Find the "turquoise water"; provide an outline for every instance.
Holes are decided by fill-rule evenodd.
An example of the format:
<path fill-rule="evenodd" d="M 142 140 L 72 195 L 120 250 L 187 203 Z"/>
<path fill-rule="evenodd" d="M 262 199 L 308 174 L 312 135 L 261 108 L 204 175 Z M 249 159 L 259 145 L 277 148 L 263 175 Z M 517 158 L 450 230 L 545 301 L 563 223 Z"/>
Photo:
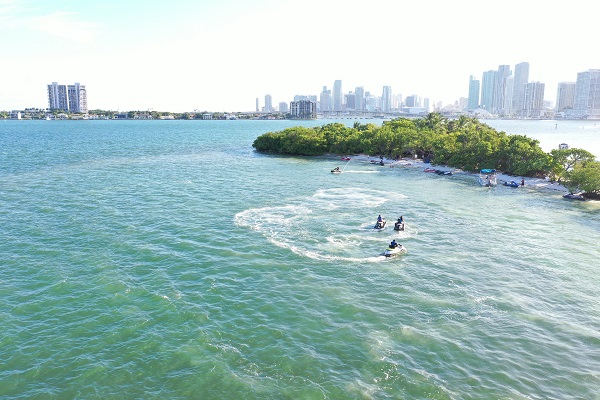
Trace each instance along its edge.
<path fill-rule="evenodd" d="M 0 398 L 31 399 L 101 398 L 121 399 L 599 399 L 600 383 L 600 204 L 593 202 L 569 202 L 557 194 L 527 188 L 483 188 L 469 175 L 440 176 L 409 167 L 387 168 L 351 160 L 339 176 L 329 172 L 340 160 L 267 156 L 253 152 L 251 143 L 259 134 L 299 124 L 289 121 L 4 121 L 0 125 L 0 362 Z M 406 221 L 405 232 L 371 230 L 377 213 L 391 221 L 402 213 Z M 408 254 L 388 260 L 379 255 L 393 237 L 408 248 Z M 582 132 L 574 128 L 546 142 L 577 143 Z M 587 123 L 588 144 L 596 141 L 593 124 Z M 546 133 L 531 121 L 532 136 Z"/>

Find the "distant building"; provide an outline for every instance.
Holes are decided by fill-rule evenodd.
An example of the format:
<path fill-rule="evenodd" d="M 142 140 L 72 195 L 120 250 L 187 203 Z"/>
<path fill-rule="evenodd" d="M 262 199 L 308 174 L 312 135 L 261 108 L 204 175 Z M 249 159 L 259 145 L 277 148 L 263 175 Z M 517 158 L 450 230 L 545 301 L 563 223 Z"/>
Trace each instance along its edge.
<path fill-rule="evenodd" d="M 392 109 L 392 91 L 391 86 L 383 86 L 382 95 L 381 108 L 382 112 L 390 112 Z"/>
<path fill-rule="evenodd" d="M 268 113 L 272 112 L 273 111 L 272 102 L 272 98 L 270 94 L 266 94 L 268 95 L 265 95 L 265 104 L 264 111 Z"/>
<path fill-rule="evenodd" d="M 506 79 L 505 94 L 504 98 L 503 115 L 512 115 L 514 112 L 512 102 L 513 98 L 514 82 L 514 76 L 510 76 Z"/>
<path fill-rule="evenodd" d="M 521 116 L 524 109 L 525 86 L 528 82 L 529 76 L 529 62 L 523 62 L 515 65 L 513 84 L 512 109 L 512 114 L 517 116 Z"/>
<path fill-rule="evenodd" d="M 575 90 L 575 96 L 573 108 L 573 113 L 575 117 L 581 118 L 600 119 L 600 69 L 590 69 L 590 70 L 583 72 L 577 74 L 577 78 Z"/>
<path fill-rule="evenodd" d="M 303 119 L 316 119 L 317 115 L 316 106 L 316 102 L 308 100 L 301 100 L 299 101 L 292 101 L 290 104 L 290 113 L 292 118 Z"/>
<path fill-rule="evenodd" d="M 345 100 L 346 107 L 344 108 L 347 110 L 355 110 L 355 95 L 353 92 L 349 92 L 344 96 Z"/>
<path fill-rule="evenodd" d="M 573 109 L 575 97 L 576 82 L 559 82 L 557 87 L 556 108 L 556 112 L 564 112 L 568 109 Z"/>
<path fill-rule="evenodd" d="M 255 103 L 255 111 L 258 112 L 260 111 L 259 104 L 259 99 L 257 96 Z"/>
<path fill-rule="evenodd" d="M 332 109 L 332 101 L 331 90 L 327 90 L 327 86 L 323 86 L 323 89 L 320 95 L 319 104 L 319 110 L 322 112 L 330 112 Z"/>
<path fill-rule="evenodd" d="M 279 105 L 279 112 L 283 113 L 287 113 L 289 110 L 288 104 L 285 102 L 280 102 Z"/>
<path fill-rule="evenodd" d="M 472 74 L 469 79 L 468 110 L 473 110 L 478 109 L 479 105 L 480 81 L 476 79 L 475 80 Z"/>
<path fill-rule="evenodd" d="M 88 113 L 87 94 L 86 87 L 77 83 L 73 85 L 60 85 L 56 82 L 51 83 L 53 84 L 47 85 L 48 91 L 48 104 L 50 110 L 65 111 L 76 113 Z"/>
<path fill-rule="evenodd" d="M 340 112 L 338 111 L 343 111 L 343 104 L 342 85 L 342 81 L 340 80 L 336 80 L 334 81 L 333 92 L 333 111 Z"/>
<path fill-rule="evenodd" d="M 494 89 L 496 78 L 497 71 L 493 70 L 490 70 L 483 73 L 482 81 L 481 96 L 481 107 L 491 113 L 493 113 L 494 105 Z"/>
<path fill-rule="evenodd" d="M 504 114 L 504 101 L 505 97 L 506 85 L 507 80 L 511 73 L 509 65 L 499 65 L 495 78 L 493 96 L 493 113 L 498 114 Z"/>
<path fill-rule="evenodd" d="M 525 84 L 524 97 L 524 106 L 522 112 L 522 116 L 528 118 L 538 118 L 543 116 L 542 110 L 544 109 L 544 94 L 545 84 L 538 82 L 532 82 Z"/>
<path fill-rule="evenodd" d="M 364 111 L 366 107 L 365 102 L 365 94 L 364 87 L 360 86 L 355 88 L 355 100 L 354 98 L 355 104 L 355 110 L 360 111 Z"/>

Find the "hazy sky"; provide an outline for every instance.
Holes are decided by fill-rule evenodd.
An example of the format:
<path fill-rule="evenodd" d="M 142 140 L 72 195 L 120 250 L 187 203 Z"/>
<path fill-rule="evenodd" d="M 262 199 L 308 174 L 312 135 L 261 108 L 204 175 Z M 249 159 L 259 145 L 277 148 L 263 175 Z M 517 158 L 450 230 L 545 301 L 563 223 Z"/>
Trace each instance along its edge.
<path fill-rule="evenodd" d="M 594 0 L 555 2 L 533 0 L 506 0 L 499 2 L 472 0 L 362 0 L 169 0 L 51 0 L 0 0 L 0 110 L 47 107 L 46 85 L 54 81 L 64 85 L 79 82 L 87 86 L 89 109 L 184 111 L 254 111 L 257 96 L 263 106 L 265 94 L 271 94 L 274 104 L 291 101 L 296 94 L 319 94 L 324 86 L 332 88 L 334 80 L 341 79 L 344 94 L 359 86 L 379 96 L 383 86 L 391 86 L 394 94 L 417 95 L 447 104 L 468 95 L 469 74 L 481 79 L 483 71 L 526 61 L 530 63 L 530 80 L 546 83 L 545 98 L 554 101 L 558 81 L 575 81 L 578 72 L 600 68 L 599 34 Z"/>

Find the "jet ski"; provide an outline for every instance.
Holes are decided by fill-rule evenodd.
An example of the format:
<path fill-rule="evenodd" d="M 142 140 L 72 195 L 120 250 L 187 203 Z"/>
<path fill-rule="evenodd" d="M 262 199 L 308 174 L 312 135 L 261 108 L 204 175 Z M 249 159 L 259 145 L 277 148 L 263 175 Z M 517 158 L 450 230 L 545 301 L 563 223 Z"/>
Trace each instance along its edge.
<path fill-rule="evenodd" d="M 381 230 L 385 228 L 386 224 L 386 220 L 382 218 L 382 220 L 381 221 L 377 221 L 374 227 L 373 228 L 377 230 Z"/>
<path fill-rule="evenodd" d="M 391 257 L 407 253 L 407 248 L 402 245 L 403 244 L 398 244 L 397 246 L 392 248 L 388 247 L 383 254 L 386 257 Z"/>

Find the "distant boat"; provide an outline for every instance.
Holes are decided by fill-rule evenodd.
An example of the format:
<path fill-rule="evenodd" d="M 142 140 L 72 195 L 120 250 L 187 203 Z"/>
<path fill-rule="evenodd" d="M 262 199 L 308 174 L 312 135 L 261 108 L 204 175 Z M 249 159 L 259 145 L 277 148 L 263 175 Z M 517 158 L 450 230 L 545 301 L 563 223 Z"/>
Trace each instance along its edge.
<path fill-rule="evenodd" d="M 483 186 L 488 187 L 492 187 L 497 186 L 497 173 L 495 169 L 481 169 L 480 172 L 479 179 L 479 183 Z"/>
<path fill-rule="evenodd" d="M 569 193 L 564 195 L 563 194 L 563 198 L 573 200 L 577 200 L 584 201 L 586 200 L 584 196 L 580 193 Z"/>

